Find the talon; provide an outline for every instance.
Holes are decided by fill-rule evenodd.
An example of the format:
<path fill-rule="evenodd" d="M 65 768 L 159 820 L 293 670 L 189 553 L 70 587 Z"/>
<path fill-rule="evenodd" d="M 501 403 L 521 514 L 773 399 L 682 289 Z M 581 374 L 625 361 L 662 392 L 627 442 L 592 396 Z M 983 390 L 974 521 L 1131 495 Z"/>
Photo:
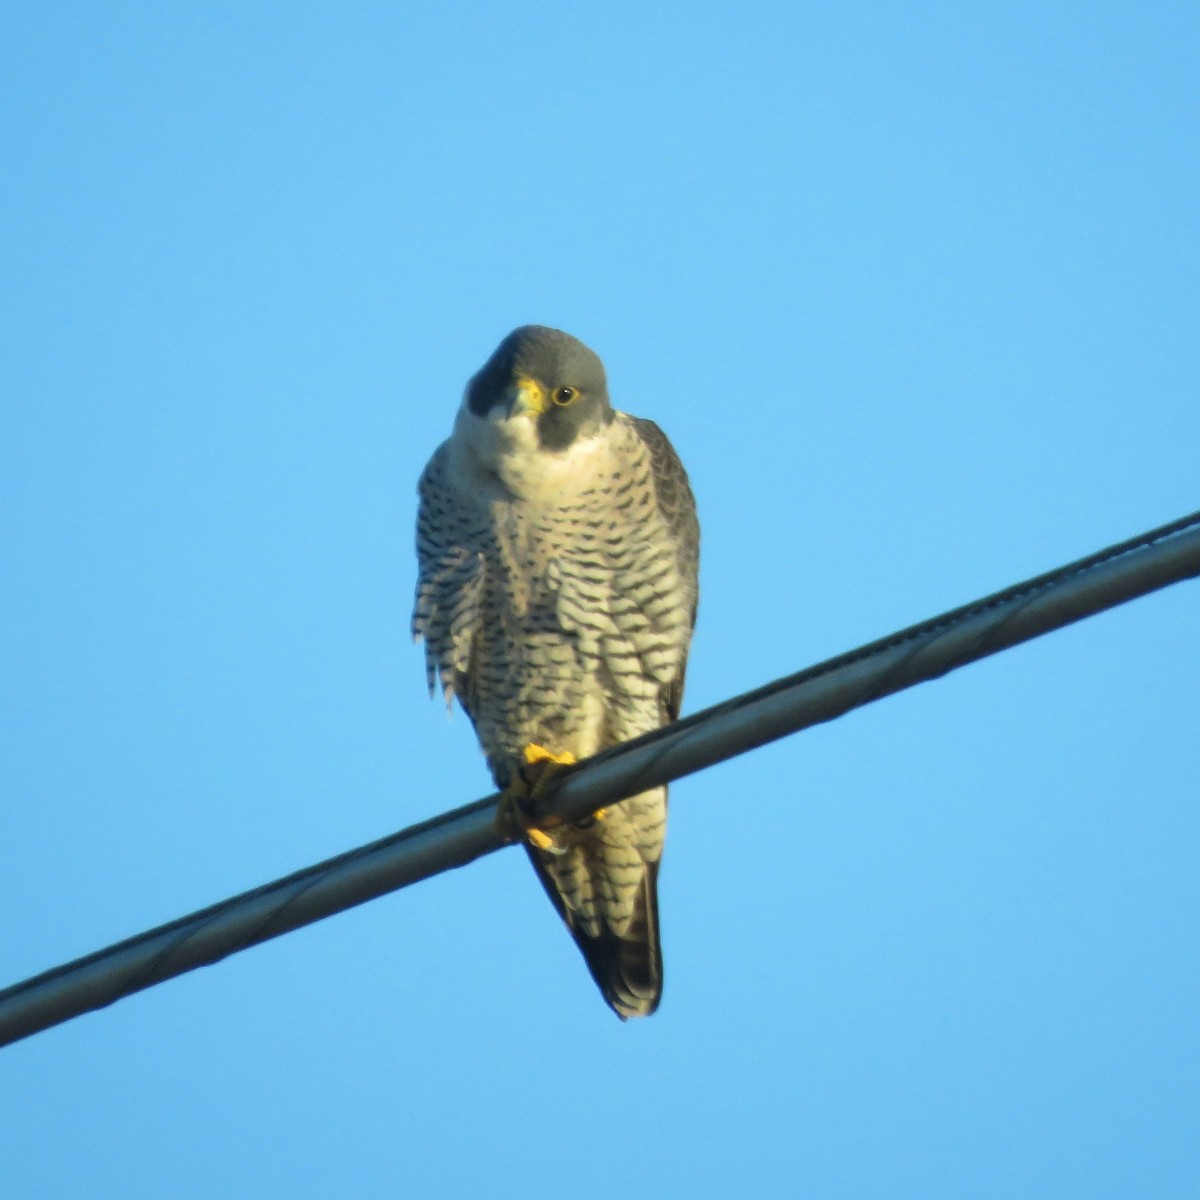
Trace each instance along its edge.
<path fill-rule="evenodd" d="M 513 843 L 526 839 L 538 849 L 551 852 L 558 852 L 553 840 L 546 832 L 532 824 L 524 809 L 523 803 L 528 797 L 529 789 L 521 783 L 504 791 L 499 800 L 494 821 L 494 828 L 498 836 L 506 842 Z"/>
<path fill-rule="evenodd" d="M 601 808 L 579 819 L 574 822 L 575 827 L 581 829 L 587 829 L 592 827 L 596 821 L 603 821 L 607 819 L 609 815 L 609 810 L 605 808 Z"/>
<path fill-rule="evenodd" d="M 525 830 L 525 836 L 535 847 L 543 851 L 555 853 L 562 853 L 561 849 L 556 846 L 552 838 L 542 830 L 530 825 Z"/>
<path fill-rule="evenodd" d="M 552 836 L 544 830 L 531 823 L 522 806 L 523 795 L 510 792 L 503 795 L 497 810 L 496 827 L 498 834 L 507 842 L 516 842 L 525 839 L 538 850 L 558 856 L 566 853 L 566 847 L 557 845 Z"/>
<path fill-rule="evenodd" d="M 576 757 L 570 752 L 557 754 L 538 744 L 530 743 L 522 750 L 526 766 L 535 769 L 528 771 L 522 770 L 502 795 L 497 810 L 495 826 L 498 835 L 506 841 L 513 842 L 524 839 L 541 851 L 556 854 L 566 853 L 566 848 L 557 845 L 550 834 L 534 825 L 525 811 L 525 802 L 539 795 L 562 768 L 576 763 Z"/>
<path fill-rule="evenodd" d="M 520 774 L 529 788 L 528 795 L 534 798 L 538 797 L 554 777 L 559 774 L 564 767 L 575 764 L 577 760 L 570 751 L 557 754 L 538 744 L 530 743 L 522 750 L 527 770 L 522 770 Z"/>

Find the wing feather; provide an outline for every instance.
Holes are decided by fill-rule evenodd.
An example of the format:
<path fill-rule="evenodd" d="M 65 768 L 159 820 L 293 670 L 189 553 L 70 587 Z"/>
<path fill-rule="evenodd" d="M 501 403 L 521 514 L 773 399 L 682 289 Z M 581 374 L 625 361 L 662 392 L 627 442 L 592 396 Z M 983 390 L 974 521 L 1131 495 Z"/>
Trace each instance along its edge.
<path fill-rule="evenodd" d="M 695 501 L 685 469 L 667 437 L 656 423 L 648 419 L 633 417 L 631 422 L 636 434 L 649 452 L 658 510 L 665 522 L 674 547 L 679 575 L 690 592 L 689 631 L 694 628 L 697 612 L 700 533 Z M 680 658 L 678 670 L 668 682 L 663 694 L 664 716 L 669 721 L 679 717 L 685 680 L 687 653 Z"/>

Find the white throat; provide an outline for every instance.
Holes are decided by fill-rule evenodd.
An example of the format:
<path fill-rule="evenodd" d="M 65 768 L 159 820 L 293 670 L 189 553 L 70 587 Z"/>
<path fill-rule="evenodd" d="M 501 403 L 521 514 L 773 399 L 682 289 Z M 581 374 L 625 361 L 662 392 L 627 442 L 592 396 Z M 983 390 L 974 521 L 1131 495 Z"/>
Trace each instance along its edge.
<path fill-rule="evenodd" d="M 457 479 L 466 489 L 491 499 L 513 498 L 556 505 L 565 497 L 576 494 L 594 484 L 596 477 L 606 468 L 609 458 L 609 443 L 603 432 L 579 439 L 560 452 L 540 447 L 534 416 L 529 413 L 506 419 L 502 407 L 496 406 L 483 418 L 472 412 L 465 401 L 459 410 L 450 442 L 451 464 Z"/>

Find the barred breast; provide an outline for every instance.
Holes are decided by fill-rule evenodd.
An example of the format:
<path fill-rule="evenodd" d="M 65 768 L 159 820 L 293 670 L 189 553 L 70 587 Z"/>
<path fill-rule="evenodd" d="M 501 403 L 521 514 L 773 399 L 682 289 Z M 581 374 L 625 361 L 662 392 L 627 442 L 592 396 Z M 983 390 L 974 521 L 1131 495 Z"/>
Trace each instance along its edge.
<path fill-rule="evenodd" d="M 593 455 L 591 474 L 566 492 L 537 501 L 494 494 L 460 464 L 449 442 L 438 450 L 422 478 L 417 544 L 422 567 L 413 631 L 426 642 L 430 682 L 439 681 L 448 699 L 457 694 L 473 720 L 499 787 L 506 784 L 530 741 L 583 757 L 663 723 L 662 695 L 682 669 L 689 637 L 694 584 L 683 578 L 679 554 L 657 505 L 650 453 L 630 419 L 620 414 L 609 429 L 607 452 Z"/>

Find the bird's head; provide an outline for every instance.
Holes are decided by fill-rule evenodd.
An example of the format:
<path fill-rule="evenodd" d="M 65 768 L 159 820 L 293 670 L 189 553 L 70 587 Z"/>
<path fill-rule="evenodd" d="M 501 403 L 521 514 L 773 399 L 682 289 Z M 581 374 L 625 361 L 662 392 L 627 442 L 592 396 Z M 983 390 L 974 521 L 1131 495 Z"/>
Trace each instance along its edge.
<path fill-rule="evenodd" d="M 518 328 L 504 339 L 468 385 L 463 408 L 493 427 L 511 446 L 555 452 L 568 450 L 577 440 L 598 434 L 613 418 L 604 369 L 599 357 L 579 340 L 561 331 L 535 324 Z"/>

